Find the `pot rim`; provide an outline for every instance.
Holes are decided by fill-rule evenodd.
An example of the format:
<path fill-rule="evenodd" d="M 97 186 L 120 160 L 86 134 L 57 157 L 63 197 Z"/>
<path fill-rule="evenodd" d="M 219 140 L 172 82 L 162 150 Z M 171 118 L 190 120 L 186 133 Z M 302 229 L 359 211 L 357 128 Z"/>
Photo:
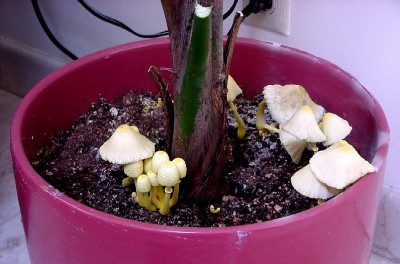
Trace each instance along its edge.
<path fill-rule="evenodd" d="M 81 213 L 96 220 L 124 228 L 124 227 L 145 229 L 157 232 L 202 233 L 206 234 L 211 233 L 251 232 L 268 228 L 275 228 L 297 222 L 304 221 L 328 210 L 333 207 L 339 206 L 347 202 L 352 197 L 363 190 L 363 186 L 374 177 L 377 177 L 376 173 L 371 173 L 362 178 L 346 190 L 330 200 L 322 204 L 304 211 L 288 216 L 264 222 L 244 225 L 212 228 L 208 227 L 187 227 L 165 226 L 131 220 L 119 217 L 102 212 L 85 205 L 61 193 L 44 180 L 33 168 L 26 155 L 21 138 L 21 127 L 23 118 L 31 102 L 44 91 L 49 83 L 69 72 L 77 70 L 81 66 L 94 61 L 102 59 L 106 59 L 122 52 L 126 52 L 132 49 L 138 49 L 150 46 L 159 45 L 163 46 L 169 42 L 169 38 L 159 38 L 157 39 L 145 40 L 116 46 L 95 52 L 69 63 L 50 74 L 33 87 L 29 93 L 23 98 L 14 115 L 11 126 L 10 139 L 10 145 L 13 161 L 20 164 L 24 174 L 29 176 L 24 179 L 25 183 L 35 187 L 39 190 L 46 192 L 48 198 L 57 200 L 61 204 Z M 339 71 L 355 81 L 374 102 L 375 111 L 376 115 L 382 117 L 378 119 L 378 125 L 380 129 L 376 153 L 372 161 L 372 165 L 378 170 L 383 169 L 389 146 L 389 127 L 384 113 L 378 102 L 368 90 L 350 74 L 332 63 L 308 53 L 300 50 L 275 43 L 239 37 L 236 43 L 246 44 L 252 46 L 269 45 L 280 49 L 284 49 L 328 64 L 328 67 Z"/>

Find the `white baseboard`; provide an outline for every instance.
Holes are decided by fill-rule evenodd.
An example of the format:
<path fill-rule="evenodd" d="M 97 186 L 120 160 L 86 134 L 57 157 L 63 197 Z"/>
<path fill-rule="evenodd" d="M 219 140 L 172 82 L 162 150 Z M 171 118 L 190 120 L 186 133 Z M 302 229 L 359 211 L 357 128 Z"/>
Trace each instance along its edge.
<path fill-rule="evenodd" d="M 39 81 L 56 69 L 64 65 L 68 61 L 62 61 L 61 59 L 53 57 L 43 52 L 30 47 L 7 38 L 0 37 L 0 88 L 22 97 Z"/>

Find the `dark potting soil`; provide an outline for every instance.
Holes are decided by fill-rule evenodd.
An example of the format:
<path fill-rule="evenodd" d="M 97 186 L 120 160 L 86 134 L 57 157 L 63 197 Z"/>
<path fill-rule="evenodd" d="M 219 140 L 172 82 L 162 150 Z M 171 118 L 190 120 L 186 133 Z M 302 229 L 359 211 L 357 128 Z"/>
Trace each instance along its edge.
<path fill-rule="evenodd" d="M 122 187 L 121 182 L 125 177 L 121 165 L 114 165 L 99 158 L 98 150 L 118 126 L 125 123 L 137 126 L 141 133 L 156 143 L 156 150 L 164 150 L 166 133 L 164 112 L 162 108 L 157 106 L 157 97 L 150 94 L 139 94 L 129 93 L 118 102 L 109 102 L 103 99 L 93 103 L 87 113 L 76 120 L 68 131 L 60 132 L 54 136 L 51 142 L 38 153 L 37 159 L 33 164 L 38 173 L 51 185 L 61 192 L 84 204 L 101 211 L 118 216 L 139 221 L 164 225 L 200 227 L 216 227 L 238 225 L 267 221 L 297 213 L 317 205 L 317 201 L 303 196 L 296 192 L 291 185 L 290 178 L 294 172 L 307 164 L 312 154 L 306 151 L 299 164 L 292 163 L 290 157 L 283 148 L 277 135 L 266 136 L 259 133 L 255 126 L 255 112 L 262 95 L 258 96 L 251 101 L 239 97 L 235 103 L 246 124 L 247 130 L 246 138 L 242 141 L 236 138 L 236 122 L 228 112 L 228 142 L 231 152 L 226 163 L 225 172 L 229 182 L 229 192 L 219 201 L 213 204 L 214 208 L 220 208 L 219 213 L 211 213 L 209 204 L 196 204 L 180 199 L 167 216 L 163 216 L 156 212 L 150 212 L 136 204 L 130 196 L 134 189 Z M 267 122 L 272 123 L 270 116 L 266 113 Z"/>

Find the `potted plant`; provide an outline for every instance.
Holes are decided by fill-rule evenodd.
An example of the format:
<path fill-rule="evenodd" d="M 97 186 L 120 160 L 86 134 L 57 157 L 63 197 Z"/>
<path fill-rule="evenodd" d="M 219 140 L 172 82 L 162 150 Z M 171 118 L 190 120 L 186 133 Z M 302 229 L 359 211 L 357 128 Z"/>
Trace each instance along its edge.
<path fill-rule="evenodd" d="M 378 204 L 388 146 L 389 129 L 382 110 L 377 102 L 360 83 L 347 73 L 328 62 L 301 51 L 271 43 L 245 39 L 237 40 L 229 72 L 244 89 L 245 96 L 250 98 L 261 92 L 265 84 L 286 84 L 295 83 L 306 87 L 311 97 L 331 112 L 342 113 L 353 127 L 348 139 L 373 165 L 376 171 L 364 177 L 338 196 L 312 209 L 290 216 L 262 223 L 222 228 L 189 228 L 161 226 L 123 219 L 100 212 L 83 205 L 61 193 L 47 183 L 33 168 L 31 164 L 38 151 L 56 131 L 64 130 L 95 101 L 101 96 L 110 99 L 118 98 L 129 90 L 144 88 L 155 93 L 157 89 L 146 73 L 150 65 L 170 67 L 169 41 L 165 38 L 128 44 L 100 51 L 73 62 L 51 74 L 31 90 L 21 103 L 13 119 L 11 134 L 11 151 L 22 218 L 30 257 L 32 263 L 129 263 L 133 262 L 152 263 L 159 261 L 178 263 L 365 263 L 369 259 Z"/>

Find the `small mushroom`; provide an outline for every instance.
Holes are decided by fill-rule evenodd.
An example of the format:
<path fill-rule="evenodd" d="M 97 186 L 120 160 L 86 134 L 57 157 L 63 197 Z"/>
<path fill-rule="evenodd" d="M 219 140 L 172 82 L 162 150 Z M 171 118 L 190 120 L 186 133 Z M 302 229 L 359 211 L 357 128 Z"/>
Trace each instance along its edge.
<path fill-rule="evenodd" d="M 319 123 L 325 111 L 323 107 L 313 102 L 307 92 L 302 86 L 298 85 L 268 85 L 264 87 L 263 93 L 266 100 L 267 106 L 273 119 L 280 124 L 286 123 L 292 116 L 301 106 L 306 105 L 310 106 L 314 114 L 315 118 Z"/>
<path fill-rule="evenodd" d="M 162 215 L 166 215 L 169 213 L 170 205 L 170 201 L 172 190 L 173 192 L 172 186 L 174 186 L 179 183 L 180 178 L 179 177 L 179 171 L 177 167 L 174 162 L 170 161 L 165 161 L 161 166 L 158 172 L 158 180 L 159 184 L 165 187 L 165 189 L 163 203 L 160 210 L 160 214 Z"/>
<path fill-rule="evenodd" d="M 99 152 L 101 158 L 115 164 L 124 164 L 143 159 L 151 157 L 155 151 L 155 147 L 153 143 L 148 139 L 135 130 L 134 128 L 126 124 L 123 124 L 118 127 L 107 141 L 100 147 Z"/>
<path fill-rule="evenodd" d="M 227 101 L 231 111 L 234 117 L 238 124 L 237 137 L 242 140 L 245 136 L 246 132 L 245 124 L 241 117 L 240 116 L 233 102 L 236 98 L 238 95 L 242 93 L 242 91 L 238 85 L 233 78 L 229 75 L 228 77 L 227 86 L 228 91 L 227 92 Z"/>
<path fill-rule="evenodd" d="M 326 136 L 326 140 L 321 143 L 325 146 L 328 146 L 337 142 L 338 141 L 343 139 L 347 137 L 350 133 L 352 129 L 352 128 L 347 121 L 335 114 L 331 113 L 326 113 L 323 117 L 321 122 L 320 122 L 319 126 L 321 130 L 325 135 Z"/>
<path fill-rule="evenodd" d="M 151 170 L 150 169 L 147 173 L 147 177 L 148 176 L 151 183 L 150 197 L 155 206 L 160 209 L 162 205 L 162 201 L 164 194 L 163 188 L 159 185 L 158 179 L 158 175 L 154 172 Z"/>
<path fill-rule="evenodd" d="M 163 163 L 170 160 L 169 157 L 168 153 L 164 151 L 158 151 L 156 152 L 155 152 L 152 158 L 152 162 L 150 163 L 152 164 L 151 169 L 153 171 L 157 174 L 160 168 Z"/>
<path fill-rule="evenodd" d="M 309 164 L 302 168 L 295 173 L 291 178 L 291 183 L 295 190 L 306 197 L 318 199 L 327 199 L 332 197 L 336 195 L 342 191 L 329 186 L 319 181 L 315 176 L 311 169 Z"/>
<path fill-rule="evenodd" d="M 290 134 L 302 140 L 309 142 L 321 142 L 327 139 L 320 129 L 310 106 L 304 105 L 299 108 L 287 122 L 281 125 L 281 129 Z"/>
<path fill-rule="evenodd" d="M 130 182 L 132 183 L 132 180 L 134 180 L 135 184 L 137 179 L 143 172 L 143 162 L 142 160 L 138 160 L 130 163 L 124 164 L 124 172 L 128 177 L 123 180 L 123 185 L 124 187 L 129 186 L 129 185 L 124 186 L 124 181 L 126 184 Z M 129 179 L 133 179 L 131 180 L 127 180 Z"/>
<path fill-rule="evenodd" d="M 181 179 L 185 177 L 186 177 L 187 169 L 186 162 L 181 158 L 175 158 L 175 159 L 171 161 L 175 164 L 179 172 L 179 178 Z M 174 190 L 173 195 L 170 201 L 170 207 L 171 207 L 177 203 L 179 194 L 179 186 L 180 180 L 178 183 L 174 185 Z"/>
<path fill-rule="evenodd" d="M 152 157 L 148 158 L 143 160 L 143 169 L 145 173 L 146 173 L 151 170 L 152 166 Z"/>
<path fill-rule="evenodd" d="M 259 104 L 257 108 L 256 115 L 256 128 L 261 132 L 266 132 L 267 134 L 279 132 L 279 129 L 276 127 L 280 124 L 276 123 L 275 123 L 271 125 L 267 124 L 265 118 L 264 113 L 265 109 L 266 101 L 264 98 Z"/>
<path fill-rule="evenodd" d="M 367 161 L 360 156 L 353 146 L 344 140 L 340 140 L 326 149 L 318 152 L 310 159 L 310 166 L 317 179 L 326 184 L 337 189 L 342 189 L 351 184 L 363 176 L 368 173 L 374 172 L 375 168 Z"/>
<path fill-rule="evenodd" d="M 279 130 L 279 134 L 280 140 L 283 146 L 290 156 L 292 160 L 295 164 L 298 164 L 305 149 L 308 143 L 304 140 L 302 140 L 282 130 Z"/>
<path fill-rule="evenodd" d="M 151 189 L 151 183 L 149 178 L 146 174 L 142 174 L 137 178 L 136 185 L 136 191 L 139 205 L 146 208 L 151 211 L 154 211 L 155 209 L 154 205 L 153 205 L 149 196 L 149 193 Z"/>

